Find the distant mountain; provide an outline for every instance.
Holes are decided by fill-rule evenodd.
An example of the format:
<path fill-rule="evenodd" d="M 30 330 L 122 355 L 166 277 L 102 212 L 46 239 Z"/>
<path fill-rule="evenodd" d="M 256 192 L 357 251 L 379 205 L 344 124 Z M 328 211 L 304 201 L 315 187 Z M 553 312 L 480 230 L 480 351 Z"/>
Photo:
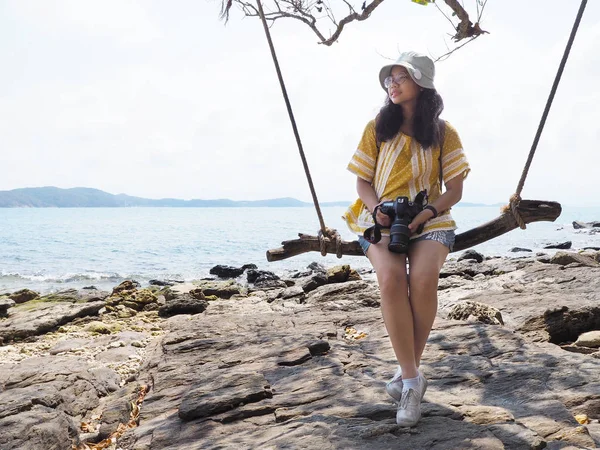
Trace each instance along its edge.
<path fill-rule="evenodd" d="M 94 188 L 77 188 L 63 189 L 55 187 L 41 187 L 37 188 L 25 188 L 6 191 L 0 191 L 0 207 L 119 207 L 308 207 L 314 204 L 303 202 L 293 198 L 286 198 L 252 201 L 235 201 L 227 199 L 207 200 L 196 199 L 190 200 L 184 200 L 168 198 L 162 199 L 149 199 L 122 194 L 114 195 Z M 351 202 L 322 202 L 320 206 L 348 206 Z"/>
<path fill-rule="evenodd" d="M 305 202 L 292 198 L 285 198 L 251 201 L 235 201 L 227 199 L 205 200 L 198 199 L 186 200 L 169 198 L 159 199 L 149 199 L 122 194 L 114 195 L 94 188 L 77 188 L 63 189 L 55 187 L 39 187 L 37 188 L 24 188 L 7 191 L 0 191 L 0 208 L 27 207 L 127 207 L 312 207 L 313 203 Z M 501 206 L 501 203 L 490 205 L 475 203 L 461 202 L 456 206 L 468 207 Z M 340 201 L 336 202 L 322 202 L 319 206 L 349 206 L 351 202 L 347 201 Z"/>

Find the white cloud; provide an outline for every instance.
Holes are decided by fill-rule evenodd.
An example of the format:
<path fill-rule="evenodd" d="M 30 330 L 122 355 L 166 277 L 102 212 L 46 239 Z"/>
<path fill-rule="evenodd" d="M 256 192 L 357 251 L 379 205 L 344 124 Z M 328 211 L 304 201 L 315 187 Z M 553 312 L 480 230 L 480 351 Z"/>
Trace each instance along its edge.
<path fill-rule="evenodd" d="M 261 25 L 257 19 L 244 19 L 234 12 L 227 27 L 218 21 L 218 2 L 180 2 L 176 3 L 64 1 L 51 3 L 13 1 L 0 18 L 0 57 L 8 63 L 0 76 L 1 189 L 40 185 L 96 187 L 110 192 L 152 197 L 258 199 L 288 196 L 311 200 L 294 138 Z M 578 6 L 559 1 L 524 3 L 513 1 L 489 1 L 483 27 L 491 32 L 438 65 L 438 87 L 446 103 L 445 117 L 458 128 L 473 168 L 466 187 L 464 201 L 489 202 L 505 201 L 515 190 Z M 393 57 L 399 48 L 412 48 L 438 55 L 445 51 L 444 32 L 450 31 L 446 20 L 432 7 L 390 1 L 383 4 L 368 21 L 346 27 L 340 42 L 328 48 L 316 44 L 316 37 L 300 23 L 280 22 L 271 31 L 320 201 L 355 198 L 354 179 L 345 168 L 367 121 L 375 115 L 385 96 L 375 79 L 384 54 Z M 590 167 L 599 167 L 598 144 L 599 92 L 593 78 L 600 68 L 598 45 L 600 37 L 599 5 L 591 3 L 585 15 L 523 193 L 524 197 L 559 200 L 568 204 L 600 204 L 594 193 L 594 179 Z M 546 17 L 538 20 L 542 6 Z"/>

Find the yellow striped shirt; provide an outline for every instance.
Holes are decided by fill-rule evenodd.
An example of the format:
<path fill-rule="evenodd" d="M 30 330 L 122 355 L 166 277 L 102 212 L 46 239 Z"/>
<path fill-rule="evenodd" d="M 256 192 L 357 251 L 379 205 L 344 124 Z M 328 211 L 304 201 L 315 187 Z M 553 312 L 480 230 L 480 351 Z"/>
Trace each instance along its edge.
<path fill-rule="evenodd" d="M 433 203 L 441 194 L 441 187 L 439 181 L 439 163 L 440 147 L 436 146 L 425 149 L 412 137 L 399 132 L 394 138 L 382 143 L 378 150 L 376 139 L 375 120 L 371 120 L 367 125 L 357 149 L 347 167 L 350 172 L 371 183 L 380 201 L 393 200 L 399 196 L 406 196 L 412 201 L 419 192 L 426 189 L 429 195 L 429 203 Z M 444 184 L 456 176 L 466 177 L 470 170 L 458 133 L 447 121 L 442 156 L 443 178 Z M 343 216 L 351 231 L 360 235 L 374 223 L 371 213 L 359 198 L 351 205 Z M 412 234 L 411 240 L 425 233 L 438 230 L 453 230 L 457 228 L 449 210 L 440 213 L 438 217 L 427 221 L 421 234 Z M 381 233 L 386 235 L 386 229 Z"/>

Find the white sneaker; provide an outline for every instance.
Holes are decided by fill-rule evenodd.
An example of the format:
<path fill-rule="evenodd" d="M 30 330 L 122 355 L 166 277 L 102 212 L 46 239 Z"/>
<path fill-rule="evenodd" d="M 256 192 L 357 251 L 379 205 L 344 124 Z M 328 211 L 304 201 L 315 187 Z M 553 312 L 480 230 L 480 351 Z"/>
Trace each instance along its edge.
<path fill-rule="evenodd" d="M 401 400 L 403 388 L 402 373 L 399 365 L 397 371 L 394 376 L 386 385 L 386 391 L 396 402 L 400 402 Z M 419 371 L 420 386 L 422 394 L 421 393 L 421 398 L 423 398 L 427 389 L 428 384 L 426 378 Z"/>
<path fill-rule="evenodd" d="M 402 396 L 397 410 L 396 421 L 399 426 L 406 427 L 411 427 L 417 424 L 421 416 L 421 411 L 420 407 L 421 397 L 417 391 L 411 388 L 402 392 Z"/>
<path fill-rule="evenodd" d="M 402 373 L 401 368 L 399 365 L 396 373 L 392 379 L 386 384 L 386 392 L 397 402 L 399 402 L 401 398 L 403 388 Z"/>

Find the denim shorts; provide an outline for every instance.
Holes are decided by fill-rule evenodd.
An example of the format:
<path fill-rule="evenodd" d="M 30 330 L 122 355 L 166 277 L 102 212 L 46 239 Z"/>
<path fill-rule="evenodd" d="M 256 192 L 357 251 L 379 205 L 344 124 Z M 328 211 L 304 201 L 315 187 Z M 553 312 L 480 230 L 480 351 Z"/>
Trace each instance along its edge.
<path fill-rule="evenodd" d="M 432 231 L 424 234 L 414 239 L 410 239 L 409 246 L 416 242 L 427 240 L 431 240 L 439 242 L 448 247 L 451 252 L 455 242 L 455 232 L 451 230 L 441 230 L 439 231 Z M 365 240 L 363 236 L 359 236 L 358 241 L 365 255 L 367 254 L 367 251 L 371 243 Z"/>

